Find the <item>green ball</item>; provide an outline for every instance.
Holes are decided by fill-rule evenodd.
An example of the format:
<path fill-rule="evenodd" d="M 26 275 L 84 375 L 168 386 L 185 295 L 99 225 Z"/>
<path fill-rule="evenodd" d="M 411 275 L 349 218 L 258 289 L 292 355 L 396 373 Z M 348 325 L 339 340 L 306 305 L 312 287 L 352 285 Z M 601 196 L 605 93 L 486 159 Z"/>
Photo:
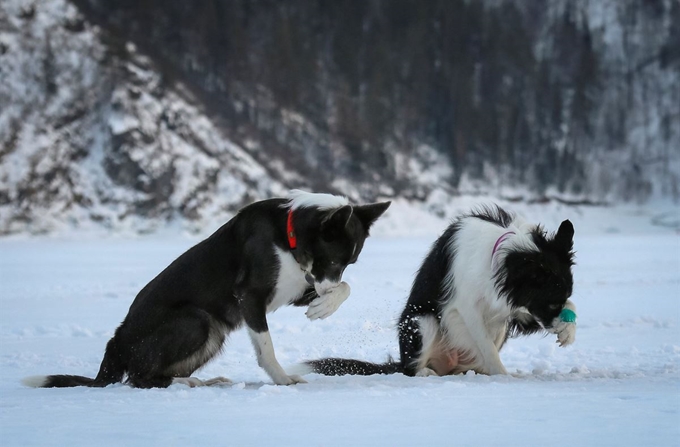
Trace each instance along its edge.
<path fill-rule="evenodd" d="M 561 321 L 569 323 L 575 323 L 576 321 L 576 316 L 575 312 L 569 309 L 565 308 L 560 312 L 560 317 Z"/>

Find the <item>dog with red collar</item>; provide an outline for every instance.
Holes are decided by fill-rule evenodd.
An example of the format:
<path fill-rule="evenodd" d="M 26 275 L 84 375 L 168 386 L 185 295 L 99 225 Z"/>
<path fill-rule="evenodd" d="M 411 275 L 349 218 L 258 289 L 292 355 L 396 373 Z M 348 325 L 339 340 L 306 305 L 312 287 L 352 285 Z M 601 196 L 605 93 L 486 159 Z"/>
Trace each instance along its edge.
<path fill-rule="evenodd" d="M 36 387 L 103 387 L 126 379 L 127 384 L 140 388 L 165 387 L 175 383 L 197 386 L 229 382 L 221 377 L 204 382 L 190 375 L 220 353 L 227 335 L 242 326 L 247 326 L 260 365 L 278 385 L 305 382 L 301 377 L 287 374 L 276 359 L 266 315 L 285 305 L 308 306 L 307 317 L 313 320 L 330 316 L 350 294 L 349 286 L 341 280 L 345 268 L 357 260 L 372 225 L 389 206 L 390 202 L 352 206 L 346 197 L 293 190 L 288 197 L 257 202 L 243 208 L 230 220 L 209 237 L 180 256 L 142 289 L 133 302 L 126 317 L 109 342 L 96 378 L 70 375 L 35 376 L 23 380 L 26 385 Z"/>

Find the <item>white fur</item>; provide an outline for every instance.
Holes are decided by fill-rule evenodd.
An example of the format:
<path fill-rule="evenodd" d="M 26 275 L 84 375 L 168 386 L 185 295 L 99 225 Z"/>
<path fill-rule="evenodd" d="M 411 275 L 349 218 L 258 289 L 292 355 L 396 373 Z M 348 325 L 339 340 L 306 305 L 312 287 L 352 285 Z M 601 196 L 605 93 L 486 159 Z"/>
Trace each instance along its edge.
<path fill-rule="evenodd" d="M 345 300 L 349 297 L 351 289 L 346 282 L 341 282 L 333 287 L 325 288 L 325 293 L 321 295 L 310 303 L 308 310 L 306 312 L 306 316 L 311 320 L 324 319 L 334 313 Z"/>
<path fill-rule="evenodd" d="M 288 197 L 290 200 L 290 208 L 294 210 L 300 208 L 315 207 L 321 210 L 327 210 L 341 207 L 349 204 L 349 201 L 346 197 L 320 193 L 311 193 L 301 190 L 295 189 L 288 192 Z"/>
<path fill-rule="evenodd" d="M 248 328 L 248 332 L 257 355 L 258 365 L 263 368 L 277 385 L 289 385 L 299 383 L 307 383 L 304 379 L 296 375 L 289 376 L 283 369 L 277 360 L 274 353 L 273 343 L 269 331 L 259 333 Z"/>
<path fill-rule="evenodd" d="M 172 379 L 172 384 L 180 384 L 188 386 L 192 388 L 197 387 L 208 386 L 212 386 L 216 385 L 219 386 L 232 385 L 233 383 L 231 380 L 223 377 L 216 377 L 205 381 L 194 377 L 178 377 Z"/>
<path fill-rule="evenodd" d="M 436 372 L 429 368 L 421 368 L 423 369 L 419 369 L 416 373 L 416 377 L 418 377 L 439 376 Z"/>
<path fill-rule="evenodd" d="M 426 367 L 427 361 L 439 352 L 439 348 L 443 342 L 443 337 L 439 327 L 439 324 L 436 318 L 432 316 L 421 316 L 412 320 L 409 324 L 417 324 L 422 343 L 422 347 L 419 364 L 416 366 L 417 376 L 423 376 L 438 375 L 431 369 Z"/>
<path fill-rule="evenodd" d="M 315 372 L 313 367 L 306 363 L 299 363 L 287 367 L 286 370 L 290 372 L 291 375 L 304 376 Z"/>
<path fill-rule="evenodd" d="M 315 290 L 320 297 L 328 293 L 333 289 L 339 286 L 341 284 L 337 281 L 332 281 L 328 279 L 324 279 L 323 281 L 319 282 L 314 281 L 314 286 Z"/>
<path fill-rule="evenodd" d="M 43 375 L 36 375 L 34 376 L 26 377 L 21 380 L 22 384 L 28 387 L 35 388 L 40 388 L 44 386 L 47 382 L 47 376 Z"/>
<path fill-rule="evenodd" d="M 204 386 L 204 382 L 199 379 L 194 377 L 179 377 L 177 378 L 173 378 L 172 383 L 173 384 L 179 384 L 191 387 L 191 388 Z"/>
<path fill-rule="evenodd" d="M 270 313 L 282 306 L 289 304 L 300 297 L 309 286 L 305 278 L 305 272 L 290 252 L 282 250 L 275 245 L 274 249 L 279 262 L 279 270 L 273 297 L 271 301 L 267 306 L 266 312 Z M 302 378 L 296 375 L 289 376 L 280 365 L 275 356 L 272 340 L 269 331 L 258 333 L 248 328 L 249 335 L 256 352 L 259 366 L 263 368 L 277 385 L 287 385 L 305 382 Z"/>
<path fill-rule="evenodd" d="M 302 296 L 309 286 L 305 278 L 305 270 L 310 270 L 311 266 L 301 267 L 290 252 L 274 247 L 275 252 L 279 262 L 279 271 L 273 298 L 267 307 L 267 313 L 273 312 L 280 307 L 289 304 Z M 298 383 L 307 383 L 298 375 L 287 375 L 275 357 L 272 340 L 269 332 L 258 333 L 248 328 L 249 334 L 257 355 L 258 363 L 278 385 L 288 385 Z M 350 294 L 350 287 L 346 282 L 336 283 L 325 280 L 314 285 L 320 297 L 311 302 L 306 314 L 310 320 L 323 319 L 334 313 Z"/>
<path fill-rule="evenodd" d="M 295 300 L 300 298 L 309 285 L 305 279 L 305 272 L 290 252 L 282 250 L 275 246 L 274 249 L 279 261 L 280 266 L 273 298 L 267 307 L 267 313 L 273 312 L 280 307 L 289 304 Z"/>
<path fill-rule="evenodd" d="M 505 233 L 512 230 L 516 233 L 506 239 L 496 253 L 500 263 L 507 254 L 507 247 L 521 246 L 526 249 L 537 250 L 528 233 L 530 226 L 520 219 L 515 219 L 509 228 L 501 228 L 494 224 L 478 219 L 465 219 L 449 245 L 449 250 L 456 253 L 445 282 L 445 289 L 450 299 L 445 303 L 441 320 L 441 330 L 449 349 L 465 354 L 463 358 L 466 362 L 459 364 L 458 369 L 471 369 L 481 373 L 492 374 L 506 374 L 507 372 L 500 359 L 499 350 L 504 340 L 507 329 L 507 321 L 514 312 L 505 299 L 499 299 L 491 268 L 494 243 Z M 422 359 L 423 367 L 427 364 L 427 359 Z"/>

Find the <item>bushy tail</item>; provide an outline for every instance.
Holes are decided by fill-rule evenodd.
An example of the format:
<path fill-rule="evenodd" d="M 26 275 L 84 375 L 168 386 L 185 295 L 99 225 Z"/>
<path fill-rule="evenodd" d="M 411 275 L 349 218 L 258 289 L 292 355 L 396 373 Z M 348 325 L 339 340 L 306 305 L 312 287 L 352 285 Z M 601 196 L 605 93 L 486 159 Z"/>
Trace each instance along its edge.
<path fill-rule="evenodd" d="M 74 375 L 51 375 L 47 376 L 33 376 L 22 379 L 22 382 L 25 386 L 37 388 L 50 388 L 54 387 L 59 388 L 66 387 L 87 386 L 91 386 L 95 379 Z"/>
<path fill-rule="evenodd" d="M 330 376 L 347 375 L 363 375 L 386 374 L 393 374 L 403 372 L 403 368 L 401 363 L 395 362 L 390 358 L 387 363 L 381 364 L 349 359 L 333 358 L 327 358 L 318 360 L 310 361 L 304 363 L 310 370 L 308 371 Z"/>
<path fill-rule="evenodd" d="M 109 341 L 107 348 L 98 373 L 97 377 L 93 379 L 87 377 L 74 375 L 62 375 L 34 376 L 23 378 L 22 383 L 26 386 L 36 388 L 58 388 L 84 386 L 93 387 L 104 387 L 111 384 L 119 382 L 123 379 L 125 368 L 121 364 L 116 343 L 114 338 Z"/>

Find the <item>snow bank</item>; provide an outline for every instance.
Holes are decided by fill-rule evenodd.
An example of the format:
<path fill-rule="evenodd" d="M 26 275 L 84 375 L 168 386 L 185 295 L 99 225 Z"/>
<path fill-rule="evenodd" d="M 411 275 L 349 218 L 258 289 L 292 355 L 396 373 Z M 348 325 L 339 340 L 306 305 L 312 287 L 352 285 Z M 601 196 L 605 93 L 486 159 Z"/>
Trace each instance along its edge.
<path fill-rule="evenodd" d="M 232 387 L 191 389 L 177 384 L 167 389 L 137 390 L 120 384 L 101 389 L 28 389 L 19 384 L 22 377 L 51 373 L 96 374 L 106 344 L 140 287 L 197 240 L 197 236 L 159 235 L 129 238 L 0 238 L 0 436 L 3 445 L 102 445 L 324 445 L 567 445 L 676 445 L 680 435 L 680 302 L 680 234 L 667 228 L 649 225 L 649 215 L 628 215 L 589 210 L 576 217 L 566 209 L 553 218 L 577 217 L 575 282 L 574 297 L 579 317 L 576 344 L 565 349 L 557 347 L 553 336 L 512 339 L 500 355 L 511 375 L 490 377 L 471 374 L 451 377 L 408 378 L 404 376 L 338 377 L 308 376 L 309 383 L 290 387 L 276 387 L 258 366 L 246 333 L 240 330 L 231 337 L 223 354 L 195 375 L 202 378 L 224 375 L 236 382 Z M 432 242 L 433 235 L 401 237 L 371 236 L 358 263 L 347 270 L 345 278 L 352 286 L 352 296 L 326 321 L 309 322 L 300 308 L 284 308 L 268 316 L 277 356 L 285 367 L 309 358 L 340 356 L 379 361 L 398 354 L 394 323 L 403 305 L 416 269 Z M 419 216 L 404 216 L 396 203 L 395 215 L 417 227 Z M 383 233 L 391 232 L 388 218 Z"/>

